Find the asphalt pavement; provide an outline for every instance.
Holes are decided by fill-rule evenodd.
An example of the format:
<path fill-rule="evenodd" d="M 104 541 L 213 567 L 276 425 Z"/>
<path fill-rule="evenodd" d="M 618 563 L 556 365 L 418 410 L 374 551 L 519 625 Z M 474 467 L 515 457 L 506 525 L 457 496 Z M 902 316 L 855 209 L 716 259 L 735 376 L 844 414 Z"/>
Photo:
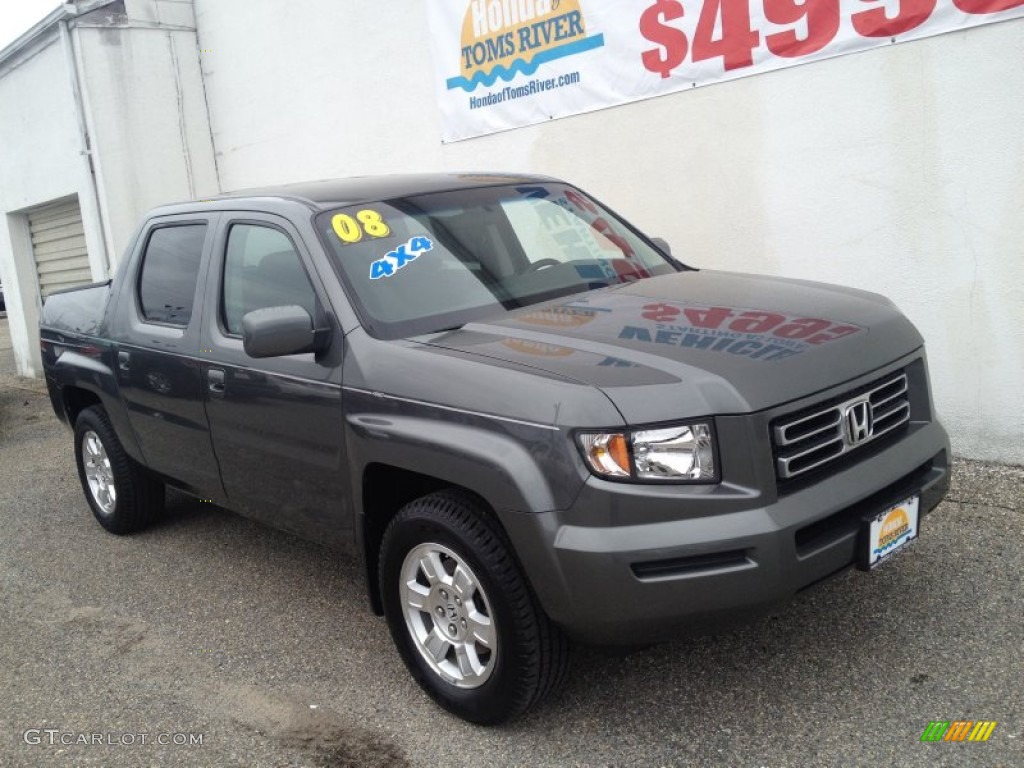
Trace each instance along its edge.
<path fill-rule="evenodd" d="M 626 654 L 578 647 L 567 683 L 559 694 L 526 718 L 488 730 L 463 723 L 435 707 L 415 686 L 393 649 L 384 622 L 368 611 L 355 561 L 182 496 L 171 495 L 167 518 L 141 534 L 121 538 L 107 534 L 93 521 L 75 475 L 70 432 L 55 420 L 40 384 L 12 376 L 6 321 L 0 324 L 0 766 L 733 766 L 745 768 L 794 766 L 1024 766 L 1024 469 L 957 461 L 949 500 L 923 521 L 921 537 L 909 550 L 870 574 L 851 571 L 801 596 L 780 614 L 719 637 L 691 638 Z M 920 742 L 929 721 L 996 721 L 988 742 Z"/>

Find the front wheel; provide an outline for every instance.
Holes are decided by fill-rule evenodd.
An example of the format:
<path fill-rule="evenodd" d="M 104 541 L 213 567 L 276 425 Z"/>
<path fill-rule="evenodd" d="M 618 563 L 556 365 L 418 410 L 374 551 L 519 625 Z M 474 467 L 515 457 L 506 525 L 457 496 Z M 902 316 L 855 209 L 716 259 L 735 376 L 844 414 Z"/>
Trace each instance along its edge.
<path fill-rule="evenodd" d="M 414 678 L 435 701 L 458 716 L 480 724 L 495 724 L 521 714 L 545 697 L 565 676 L 568 659 L 566 640 L 544 614 L 522 576 L 502 531 L 474 499 L 453 491 L 440 491 L 409 503 L 395 516 L 383 536 L 380 558 L 380 581 L 385 612 L 393 639 Z"/>

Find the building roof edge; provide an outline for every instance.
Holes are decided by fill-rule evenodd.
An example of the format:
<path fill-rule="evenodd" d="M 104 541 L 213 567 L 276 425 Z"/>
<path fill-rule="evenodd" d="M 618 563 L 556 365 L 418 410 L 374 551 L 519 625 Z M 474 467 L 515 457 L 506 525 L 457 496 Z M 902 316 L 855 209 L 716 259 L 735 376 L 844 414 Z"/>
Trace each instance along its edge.
<path fill-rule="evenodd" d="M 5 47 L 0 50 L 0 68 L 3 68 L 6 63 L 27 49 L 63 20 L 76 17 L 114 3 L 117 0 L 80 0 L 76 2 L 70 2 L 60 5 Z"/>

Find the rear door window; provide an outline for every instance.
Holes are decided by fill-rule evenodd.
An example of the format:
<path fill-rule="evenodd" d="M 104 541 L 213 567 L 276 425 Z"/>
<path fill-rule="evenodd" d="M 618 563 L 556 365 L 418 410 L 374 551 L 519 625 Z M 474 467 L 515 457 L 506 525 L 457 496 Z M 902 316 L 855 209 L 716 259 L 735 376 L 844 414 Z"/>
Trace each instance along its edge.
<path fill-rule="evenodd" d="M 184 327 L 188 326 L 193 309 L 204 242 L 207 228 L 206 224 L 190 224 L 184 225 L 160 227 L 151 232 L 143 258 L 139 282 L 139 304 L 144 320 Z"/>

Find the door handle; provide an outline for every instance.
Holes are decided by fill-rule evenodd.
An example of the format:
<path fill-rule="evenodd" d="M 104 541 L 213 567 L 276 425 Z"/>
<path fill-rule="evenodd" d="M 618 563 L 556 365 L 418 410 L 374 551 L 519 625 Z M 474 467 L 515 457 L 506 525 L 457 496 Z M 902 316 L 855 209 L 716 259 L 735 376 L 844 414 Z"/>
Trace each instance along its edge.
<path fill-rule="evenodd" d="M 222 395 L 225 391 L 225 370 L 212 368 L 207 370 L 208 388 L 213 394 Z"/>
<path fill-rule="evenodd" d="M 126 373 L 130 371 L 131 365 L 129 352 L 122 350 L 118 352 L 118 366 L 120 370 Z"/>

